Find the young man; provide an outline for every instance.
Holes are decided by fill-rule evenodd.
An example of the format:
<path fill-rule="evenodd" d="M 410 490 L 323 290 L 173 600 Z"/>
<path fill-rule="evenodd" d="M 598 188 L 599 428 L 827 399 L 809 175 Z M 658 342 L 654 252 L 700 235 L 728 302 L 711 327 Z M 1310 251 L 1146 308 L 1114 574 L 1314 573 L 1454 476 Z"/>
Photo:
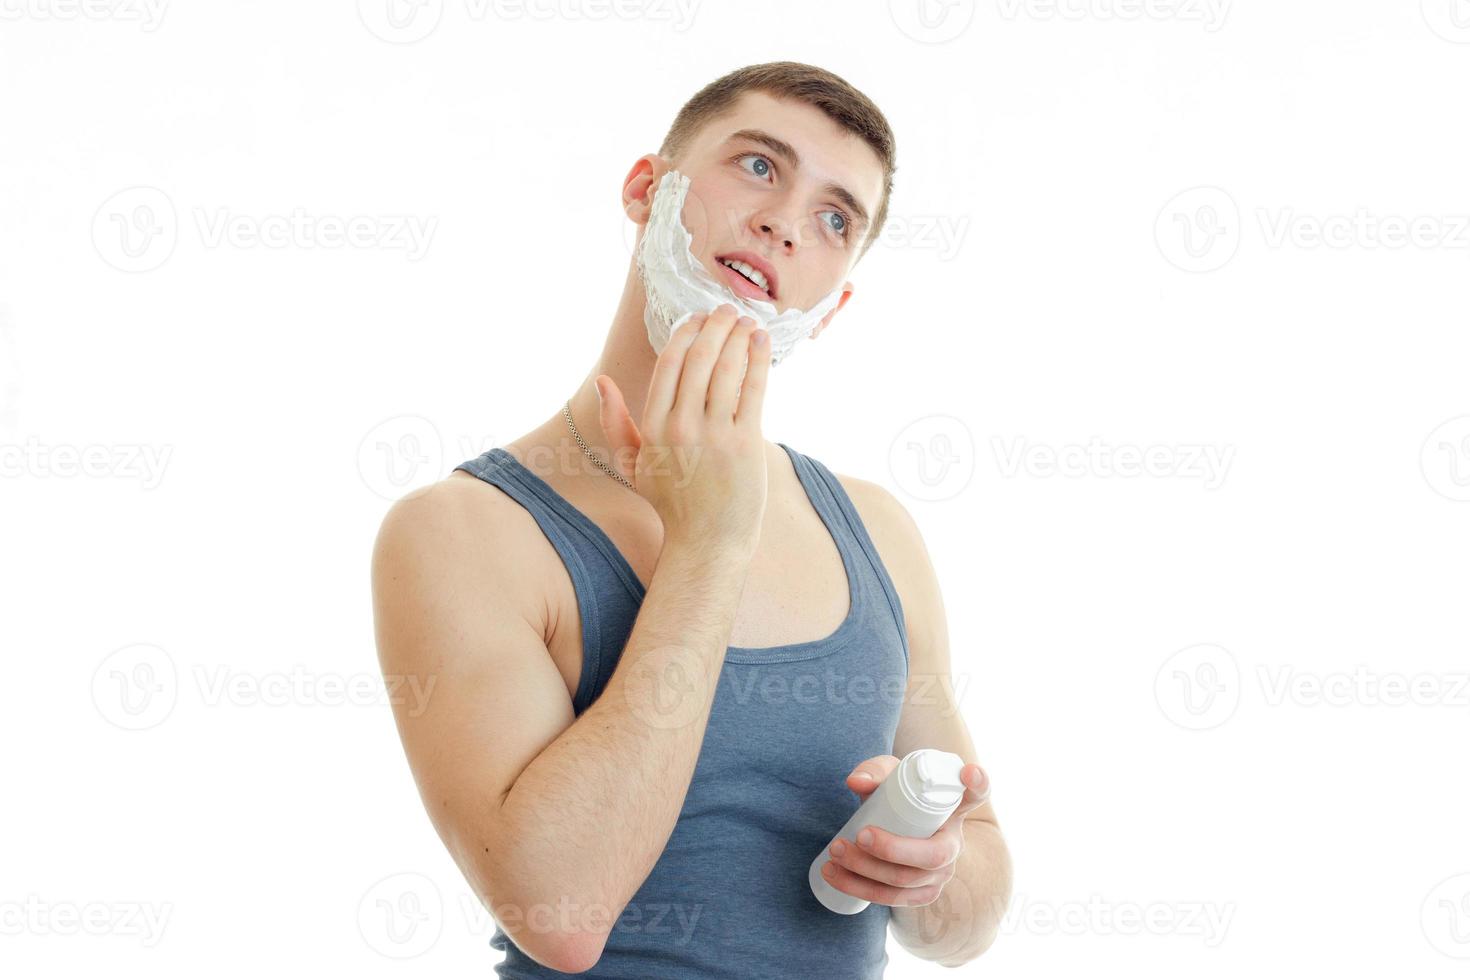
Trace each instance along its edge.
<path fill-rule="evenodd" d="M 813 458 L 762 437 L 759 414 L 770 371 L 801 337 L 816 337 L 853 295 L 848 273 L 882 228 L 893 178 L 893 136 L 877 107 L 840 78 L 812 66 L 784 62 L 743 68 L 709 85 L 683 107 L 660 150 L 636 161 L 621 189 L 625 213 L 640 226 L 639 248 L 599 361 L 566 403 L 538 428 L 461 466 L 442 481 L 395 504 L 383 521 L 373 557 L 373 590 L 379 654 L 385 675 L 434 675 L 433 699 L 417 716 L 396 707 L 399 732 L 430 819 L 471 885 L 496 917 L 501 976 L 659 978 L 881 977 L 888 929 L 914 954 L 954 967 L 991 945 L 1010 892 L 1010 863 L 951 681 L 943 603 L 921 536 L 905 508 L 878 484 L 834 474 Z M 876 830 L 826 847 L 855 809 L 909 751 L 941 748 L 965 759 L 965 795 L 951 819 L 927 839 Z M 820 854 L 821 876 L 836 890 L 872 903 L 856 914 L 838 914 L 816 899 L 808 871 Z"/>

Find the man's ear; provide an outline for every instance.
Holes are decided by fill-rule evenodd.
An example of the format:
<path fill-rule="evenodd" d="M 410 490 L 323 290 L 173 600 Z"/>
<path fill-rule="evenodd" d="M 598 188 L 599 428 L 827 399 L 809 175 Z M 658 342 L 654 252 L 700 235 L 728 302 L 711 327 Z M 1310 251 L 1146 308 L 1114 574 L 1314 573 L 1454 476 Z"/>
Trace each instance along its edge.
<path fill-rule="evenodd" d="M 843 284 L 843 292 L 834 308 L 826 314 L 808 336 L 812 339 L 816 339 L 849 300 L 854 292 L 854 287 L 850 280 Z"/>
<path fill-rule="evenodd" d="M 622 190 L 622 207 L 629 218 L 640 225 L 647 223 L 657 182 L 672 167 L 657 154 L 648 154 L 638 159 L 626 176 Z"/>

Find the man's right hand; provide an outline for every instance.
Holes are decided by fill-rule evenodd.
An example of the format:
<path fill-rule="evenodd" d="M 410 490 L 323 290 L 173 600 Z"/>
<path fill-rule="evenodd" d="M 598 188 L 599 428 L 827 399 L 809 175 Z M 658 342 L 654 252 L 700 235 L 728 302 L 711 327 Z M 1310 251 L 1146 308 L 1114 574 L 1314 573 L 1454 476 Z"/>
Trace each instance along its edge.
<path fill-rule="evenodd" d="M 659 513 L 667 540 L 702 541 L 753 551 L 759 534 L 767 494 L 767 472 L 761 413 L 771 359 L 771 344 L 763 330 L 757 343 L 755 320 L 738 316 L 734 307 L 725 303 L 708 314 L 694 314 L 674 331 L 659 357 L 648 389 L 641 426 L 635 425 L 621 392 L 609 376 L 599 375 L 594 381 L 601 395 L 600 422 L 609 441 L 614 466 Z"/>

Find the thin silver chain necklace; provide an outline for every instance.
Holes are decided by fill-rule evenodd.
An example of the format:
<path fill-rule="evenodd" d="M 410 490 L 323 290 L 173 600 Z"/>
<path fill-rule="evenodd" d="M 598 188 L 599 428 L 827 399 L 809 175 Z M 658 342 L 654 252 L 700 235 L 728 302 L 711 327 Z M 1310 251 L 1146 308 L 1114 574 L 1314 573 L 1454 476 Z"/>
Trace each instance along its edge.
<path fill-rule="evenodd" d="M 595 455 L 581 437 L 573 421 L 569 399 L 564 405 L 564 416 L 572 434 L 585 455 L 603 471 L 629 489 L 636 493 L 636 488 L 620 474 L 612 469 Z"/>

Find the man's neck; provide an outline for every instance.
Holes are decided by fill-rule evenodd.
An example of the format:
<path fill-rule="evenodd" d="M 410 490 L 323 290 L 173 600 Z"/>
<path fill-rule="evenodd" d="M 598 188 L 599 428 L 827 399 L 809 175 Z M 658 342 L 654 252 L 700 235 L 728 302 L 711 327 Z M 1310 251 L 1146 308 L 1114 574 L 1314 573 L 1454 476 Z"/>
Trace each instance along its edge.
<path fill-rule="evenodd" d="M 631 261 L 624 289 L 600 356 L 569 396 L 558 402 L 553 415 L 532 431 L 508 445 L 524 460 L 532 451 L 550 447 L 559 472 L 565 459 L 571 467 L 568 477 L 583 475 L 605 482 L 610 490 L 636 495 L 603 473 L 585 456 L 566 423 L 563 407 L 568 403 L 578 435 L 599 459 L 609 463 L 614 458 L 600 420 L 601 410 L 593 379 L 604 374 L 617 385 L 634 423 L 641 429 L 646 394 L 658 359 L 649 342 L 644 319 L 644 288 Z M 618 461 L 631 466 L 631 458 Z"/>

